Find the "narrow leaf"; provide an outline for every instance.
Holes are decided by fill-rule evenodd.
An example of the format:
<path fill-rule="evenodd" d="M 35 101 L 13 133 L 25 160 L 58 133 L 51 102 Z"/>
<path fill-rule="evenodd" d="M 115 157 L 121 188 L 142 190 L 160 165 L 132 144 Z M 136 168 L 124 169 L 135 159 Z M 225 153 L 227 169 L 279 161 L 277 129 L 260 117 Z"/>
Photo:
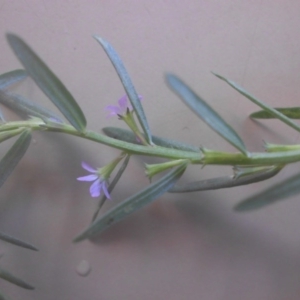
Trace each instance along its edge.
<path fill-rule="evenodd" d="M 234 209 L 237 211 L 248 211 L 258 209 L 263 207 L 274 203 L 280 200 L 290 197 L 299 193 L 300 191 L 300 173 L 280 183 L 275 185 L 262 192 L 250 197 L 236 205 Z"/>
<path fill-rule="evenodd" d="M 0 162 L 0 187 L 1 187 L 17 165 L 26 152 L 30 144 L 31 139 L 31 135 L 29 130 L 25 130 L 20 136 L 10 149 L 2 159 Z"/>
<path fill-rule="evenodd" d="M 278 111 L 287 117 L 291 119 L 300 119 L 300 107 L 290 107 L 286 108 L 273 108 Z M 251 118 L 260 119 L 271 119 L 276 118 L 275 116 L 264 110 L 260 111 L 258 111 L 251 114 L 250 116 Z"/>
<path fill-rule="evenodd" d="M 32 245 L 28 243 L 22 241 L 18 239 L 4 233 L 0 232 L 0 240 L 2 240 L 15 245 L 28 249 L 36 251 L 38 251 L 38 249 Z"/>
<path fill-rule="evenodd" d="M 3 90 L 10 87 L 10 86 L 19 82 L 23 80 L 28 76 L 25 70 L 19 69 L 17 70 L 11 71 L 0 75 L 0 89 Z"/>
<path fill-rule="evenodd" d="M 250 184 L 261 181 L 266 180 L 276 175 L 282 168 L 276 168 L 268 171 L 252 175 L 241 177 L 236 179 L 232 176 L 224 176 L 205 180 L 199 181 L 194 182 L 181 185 L 176 185 L 171 188 L 168 192 L 173 193 L 182 193 L 200 191 L 213 190 L 226 188 L 230 188 L 238 186 Z"/>
<path fill-rule="evenodd" d="M 1 291 L 0 292 L 0 300 L 10 300 L 12 299 L 7 296 Z"/>
<path fill-rule="evenodd" d="M 213 73 L 215 76 L 229 84 L 232 87 L 241 94 L 247 98 L 254 103 L 262 108 L 270 114 L 276 118 L 277 118 L 289 126 L 293 128 L 298 131 L 300 131 L 300 126 L 289 118 L 283 114 L 279 111 L 264 103 L 260 100 L 256 98 L 241 87 L 233 81 L 229 80 L 224 77 L 217 74 Z"/>
<path fill-rule="evenodd" d="M 0 131 L 0 143 L 17 135 L 18 135 L 23 132 L 27 130 L 26 129 L 21 127 L 18 127 L 20 128 L 3 131 Z"/>
<path fill-rule="evenodd" d="M 7 271 L 3 269 L 0 269 L 0 278 L 1 278 L 11 283 L 28 290 L 33 290 L 34 288 L 34 287 L 30 285 L 21 279 L 13 275 Z"/>
<path fill-rule="evenodd" d="M 233 167 L 234 175 L 234 179 L 238 179 L 238 178 L 257 174 L 261 174 L 266 172 L 271 171 L 278 168 L 278 166 L 249 166 L 239 166 L 237 165 Z"/>
<path fill-rule="evenodd" d="M 3 122 L 1 123 L 5 122 L 4 116 L 1 110 L 0 111 L 0 123 Z"/>
<path fill-rule="evenodd" d="M 83 113 L 73 97 L 64 85 L 48 67 L 34 52 L 24 41 L 15 35 L 11 34 L 7 34 L 7 38 L 10 45 L 18 58 L 25 68 L 27 72 L 33 79 L 40 88 L 43 91 L 66 118 L 77 130 L 84 131 L 86 125 L 86 121 Z"/>
<path fill-rule="evenodd" d="M 196 152 L 200 152 L 200 148 L 195 146 L 176 141 L 173 140 L 152 135 L 152 139 L 155 145 L 161 146 L 163 147 L 181 150 L 186 151 Z M 119 140 L 120 140 L 128 142 L 135 144 L 141 144 L 137 141 L 136 137 L 133 132 L 125 129 L 113 127 L 106 127 L 101 130 L 108 136 Z"/>
<path fill-rule="evenodd" d="M 127 199 L 122 202 L 114 207 L 106 213 L 98 220 L 91 224 L 90 227 L 74 239 L 74 242 L 78 242 L 91 237 L 103 231 L 112 225 L 122 220 L 130 214 L 141 208 L 145 206 L 156 199 L 170 189 L 173 185 L 181 176 L 184 172 L 187 166 L 187 162 L 171 171 L 156 182 L 148 186 L 148 187 Z"/>
<path fill-rule="evenodd" d="M 173 91 L 177 93 L 187 106 L 205 122 L 209 126 L 231 144 L 238 149 L 243 153 L 247 155 L 247 151 L 243 142 L 238 135 L 210 106 L 194 92 L 182 81 L 174 75 L 168 74 L 166 78 L 168 83 L 173 90 Z"/>
<path fill-rule="evenodd" d="M 123 85 L 127 95 L 135 111 L 140 124 L 145 134 L 147 140 L 149 144 L 152 144 L 151 132 L 140 100 L 127 71 L 122 61 L 117 53 L 111 45 L 107 41 L 100 37 L 94 34 L 94 37 L 100 44 L 104 50 L 111 61 Z"/>
<path fill-rule="evenodd" d="M 63 122 L 60 117 L 51 111 L 31 101 L 20 95 L 12 93 L 6 93 L 2 91 L 0 91 L 0 103 L 1 103 L 12 110 L 22 118 L 26 117 L 27 118 L 32 116 L 37 117 L 38 117 L 44 120 L 50 118 L 50 119 L 54 119 L 62 123 L 64 123 Z"/>

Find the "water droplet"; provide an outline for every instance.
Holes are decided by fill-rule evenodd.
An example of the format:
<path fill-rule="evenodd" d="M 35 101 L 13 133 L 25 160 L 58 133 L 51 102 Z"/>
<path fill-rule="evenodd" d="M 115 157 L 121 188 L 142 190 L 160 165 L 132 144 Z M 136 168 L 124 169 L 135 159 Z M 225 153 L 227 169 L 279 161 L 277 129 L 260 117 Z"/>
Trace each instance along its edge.
<path fill-rule="evenodd" d="M 81 276 L 86 276 L 90 273 L 91 269 L 91 267 L 88 261 L 87 260 L 83 260 L 77 265 L 76 269 L 77 273 Z"/>

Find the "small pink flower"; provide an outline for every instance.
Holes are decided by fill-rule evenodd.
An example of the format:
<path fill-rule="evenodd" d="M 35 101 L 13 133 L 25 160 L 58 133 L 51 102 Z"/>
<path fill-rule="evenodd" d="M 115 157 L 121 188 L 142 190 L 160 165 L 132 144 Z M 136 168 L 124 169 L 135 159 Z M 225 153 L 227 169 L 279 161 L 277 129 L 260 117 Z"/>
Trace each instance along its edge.
<path fill-rule="evenodd" d="M 108 199 L 112 199 L 111 198 L 107 189 L 107 181 L 101 177 L 99 170 L 93 168 L 86 163 L 82 161 L 82 167 L 86 170 L 92 174 L 77 178 L 78 181 L 85 181 L 89 182 L 94 181 L 90 187 L 90 193 L 91 197 L 97 197 L 101 195 L 101 189 L 105 195 Z"/>
<path fill-rule="evenodd" d="M 127 95 L 123 95 L 118 101 L 119 106 L 113 105 L 108 105 L 105 109 L 109 111 L 108 117 L 109 116 L 121 116 L 126 114 L 128 108 L 130 112 L 133 109 L 131 104 L 129 100 L 128 99 Z M 142 98 L 140 95 L 139 97 L 140 101 Z"/>

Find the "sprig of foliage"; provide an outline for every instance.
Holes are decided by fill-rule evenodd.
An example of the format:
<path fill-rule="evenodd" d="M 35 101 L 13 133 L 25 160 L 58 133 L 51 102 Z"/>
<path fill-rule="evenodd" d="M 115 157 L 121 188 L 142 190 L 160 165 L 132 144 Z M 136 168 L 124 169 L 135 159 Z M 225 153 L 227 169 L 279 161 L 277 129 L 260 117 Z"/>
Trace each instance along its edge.
<path fill-rule="evenodd" d="M 142 103 L 120 57 L 112 46 L 100 36 L 94 36 L 109 57 L 124 87 L 126 95 L 119 99 L 119 107 L 112 105 L 108 107 L 111 113 L 127 124 L 130 130 L 126 130 L 119 128 L 105 127 L 102 134 L 87 129 L 85 116 L 81 108 L 66 87 L 34 51 L 20 38 L 13 34 L 8 34 L 7 39 L 13 51 L 25 69 L 13 71 L 0 75 L 0 102 L 21 115 L 25 120 L 9 122 L 5 121 L 4 117 L 0 112 L 0 143 L 17 135 L 20 136 L 0 162 L 0 186 L 3 184 L 25 154 L 29 146 L 32 132 L 37 131 L 57 132 L 75 136 L 121 150 L 121 154 L 111 162 L 100 168 L 92 167 L 85 163 L 81 166 L 90 173 L 80 177 L 77 180 L 93 182 L 90 188 L 90 195 L 100 199 L 90 226 L 75 238 L 74 243 L 95 236 L 158 198 L 166 192 L 188 192 L 235 187 L 268 179 L 274 176 L 288 164 L 300 161 L 300 145 L 282 145 L 266 143 L 266 152 L 249 152 L 240 136 L 217 112 L 180 78 L 172 74 L 166 75 L 166 81 L 170 87 L 193 112 L 224 139 L 240 152 L 227 152 L 191 145 L 161 137 L 152 136 Z M 149 186 L 119 203 L 106 213 L 97 218 L 99 212 L 105 201 L 110 198 L 116 185 L 125 171 L 130 157 L 134 155 L 143 155 L 164 158 L 165 162 L 145 166 L 145 171 L 150 179 L 157 174 L 167 171 L 165 175 L 153 182 Z M 260 208 L 300 192 L 298 174 L 254 196 L 248 198 L 235 206 L 235 211 L 246 211 Z M 262 108 L 263 110 L 250 115 L 251 118 L 263 119 L 276 118 L 298 131 L 300 126 L 291 119 L 299 118 L 299 108 L 273 108 L 252 95 L 236 83 L 222 76 L 214 74 L 227 83 L 246 98 Z M 20 95 L 11 93 L 9 89 L 12 85 L 25 79 L 29 75 L 58 109 L 70 124 L 49 110 Z M 214 178 L 180 185 L 175 184 L 191 164 L 203 165 L 228 165 L 233 167 L 233 175 Z M 24 288 L 31 288 L 31 286 L 18 279 L 6 271 L 0 269 L 0 277 Z M 35 250 L 37 249 L 29 244 L 0 233 L 1 239 L 19 246 Z M 110 184 L 109 179 L 117 166 L 123 160 L 122 165 Z M 0 291 L 0 298 L 5 299 Z"/>

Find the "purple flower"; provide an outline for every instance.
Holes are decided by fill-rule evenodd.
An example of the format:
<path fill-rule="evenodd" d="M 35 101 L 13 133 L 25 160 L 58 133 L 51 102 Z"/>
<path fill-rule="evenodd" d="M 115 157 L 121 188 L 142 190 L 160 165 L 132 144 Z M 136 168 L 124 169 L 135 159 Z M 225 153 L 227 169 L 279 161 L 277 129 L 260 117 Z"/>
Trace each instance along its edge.
<path fill-rule="evenodd" d="M 111 198 L 107 189 L 107 180 L 102 178 L 99 170 L 93 168 L 86 163 L 82 161 L 82 167 L 86 170 L 92 174 L 81 177 L 78 177 L 77 180 L 82 181 L 86 181 L 91 182 L 89 181 L 94 181 L 90 187 L 90 193 L 91 197 L 96 197 L 100 196 L 102 190 L 106 197 L 109 199 Z"/>
<path fill-rule="evenodd" d="M 114 105 L 108 105 L 106 108 L 109 112 L 108 116 L 114 116 L 119 115 L 121 116 L 126 114 L 128 108 L 131 111 L 133 109 L 129 100 L 128 99 L 127 95 L 123 95 L 118 101 L 118 106 Z M 142 98 L 140 95 L 139 97 L 140 101 Z"/>

